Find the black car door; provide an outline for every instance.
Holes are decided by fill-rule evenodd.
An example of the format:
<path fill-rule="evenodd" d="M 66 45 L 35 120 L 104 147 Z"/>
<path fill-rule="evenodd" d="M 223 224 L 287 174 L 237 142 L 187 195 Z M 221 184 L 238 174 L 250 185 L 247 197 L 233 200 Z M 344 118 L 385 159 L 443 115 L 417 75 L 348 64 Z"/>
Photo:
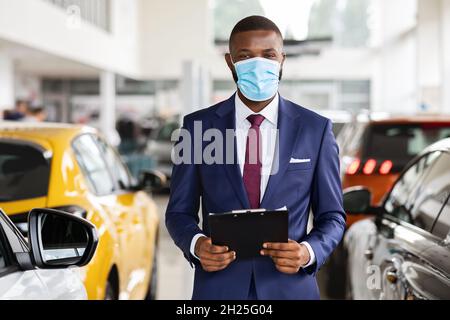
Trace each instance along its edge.
<path fill-rule="evenodd" d="M 443 196 L 448 196 L 446 202 L 432 228 L 431 232 L 438 240 L 434 245 L 421 253 L 421 259 L 428 262 L 421 266 L 414 265 L 410 266 L 404 271 L 406 285 L 409 289 L 408 293 L 408 297 L 412 299 L 416 298 L 439 299 L 450 300 L 450 208 L 450 186 L 449 173 L 445 176 L 449 184 Z"/>
<path fill-rule="evenodd" d="M 426 154 L 419 159 L 401 176 L 384 202 L 382 215 L 378 217 L 376 222 L 378 231 L 369 242 L 368 265 L 371 269 L 374 277 L 371 290 L 371 297 L 375 299 L 403 299 L 408 297 L 408 284 L 404 276 L 420 271 L 424 268 L 433 268 L 419 260 L 423 252 L 437 244 L 439 240 L 431 231 L 447 198 L 447 190 L 450 179 L 450 155 L 444 152 L 437 151 Z"/>

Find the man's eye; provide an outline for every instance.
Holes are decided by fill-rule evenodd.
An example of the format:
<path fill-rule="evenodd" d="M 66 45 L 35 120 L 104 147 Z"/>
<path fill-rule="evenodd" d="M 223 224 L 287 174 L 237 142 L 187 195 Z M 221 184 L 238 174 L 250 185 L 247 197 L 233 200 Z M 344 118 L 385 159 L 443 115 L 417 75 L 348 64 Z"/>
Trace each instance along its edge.
<path fill-rule="evenodd" d="M 276 58 L 276 54 L 266 54 L 266 56 L 265 57 L 269 59 L 275 59 Z"/>

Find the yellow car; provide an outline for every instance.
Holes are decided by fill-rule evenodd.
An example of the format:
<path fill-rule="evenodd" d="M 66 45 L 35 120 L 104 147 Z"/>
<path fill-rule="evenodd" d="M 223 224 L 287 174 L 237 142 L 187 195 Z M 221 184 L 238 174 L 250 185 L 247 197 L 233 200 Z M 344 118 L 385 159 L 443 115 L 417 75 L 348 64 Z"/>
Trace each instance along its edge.
<path fill-rule="evenodd" d="M 36 124 L 0 122 L 0 208 L 7 212 L 18 227 L 26 234 L 27 212 L 36 207 L 56 208 L 86 218 L 97 227 L 99 238 L 98 249 L 92 261 L 80 271 L 90 299 L 135 299 L 154 298 L 156 290 L 156 251 L 159 221 L 156 205 L 145 190 L 161 183 L 163 178 L 156 173 L 146 172 L 142 174 L 142 181 L 136 183 L 114 149 L 108 145 L 95 129 L 79 126 L 56 124 Z"/>

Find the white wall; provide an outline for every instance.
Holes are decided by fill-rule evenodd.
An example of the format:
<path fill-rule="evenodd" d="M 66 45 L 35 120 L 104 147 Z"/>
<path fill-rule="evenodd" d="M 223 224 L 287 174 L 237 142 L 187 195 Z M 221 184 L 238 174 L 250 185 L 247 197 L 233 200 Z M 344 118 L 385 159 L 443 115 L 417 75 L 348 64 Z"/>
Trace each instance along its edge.
<path fill-rule="evenodd" d="M 6 109 L 12 108 L 14 106 L 15 98 L 14 85 L 15 81 L 14 76 L 14 69 L 13 60 L 9 56 L 9 55 L 1 51 L 0 52 L 0 111 Z"/>
<path fill-rule="evenodd" d="M 212 22 L 210 17 L 211 13 L 208 0 L 197 0 L 193 1 L 179 0 L 142 0 L 141 25 L 142 35 L 141 42 L 143 46 L 141 61 L 146 78 L 177 78 L 182 76 L 182 66 L 184 61 L 195 60 L 208 67 L 207 59 L 210 57 L 213 46 Z"/>
<path fill-rule="evenodd" d="M 441 5 L 442 20 L 441 29 L 442 27 L 441 35 L 441 39 L 442 47 L 441 49 L 442 55 L 441 59 L 442 63 L 442 110 L 450 113 L 450 1 L 446 0 L 441 0 Z"/>
<path fill-rule="evenodd" d="M 82 21 L 77 27 L 69 23 L 68 14 L 60 8 L 40 0 L 0 0 L 0 38 L 15 43 L 36 49 L 46 53 L 104 70 L 108 70 L 128 76 L 139 77 L 142 70 L 139 63 L 139 20 L 140 2 L 146 0 L 112 0 L 112 20 L 111 33 L 106 32 L 88 23 Z"/>

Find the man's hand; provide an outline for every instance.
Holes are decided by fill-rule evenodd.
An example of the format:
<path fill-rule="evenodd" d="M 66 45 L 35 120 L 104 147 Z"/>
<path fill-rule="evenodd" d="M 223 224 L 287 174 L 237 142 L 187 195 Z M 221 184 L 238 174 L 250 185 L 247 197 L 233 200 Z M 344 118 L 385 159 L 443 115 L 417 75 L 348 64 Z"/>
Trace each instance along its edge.
<path fill-rule="evenodd" d="M 195 248 L 195 253 L 200 259 L 201 264 L 203 269 L 208 272 L 212 272 L 219 271 L 224 269 L 232 262 L 236 259 L 236 253 L 232 251 L 229 251 L 229 248 L 225 246 L 217 246 L 213 245 L 211 239 L 206 237 L 200 237 L 197 241 Z"/>
<path fill-rule="evenodd" d="M 273 260 L 277 269 L 281 272 L 289 274 L 294 274 L 298 272 L 303 266 L 307 265 L 310 260 L 310 255 L 308 250 L 305 245 L 297 243 L 297 242 L 290 239 L 288 243 L 265 243 L 263 246 L 264 250 L 261 250 L 261 255 L 266 256 L 270 256 Z"/>

